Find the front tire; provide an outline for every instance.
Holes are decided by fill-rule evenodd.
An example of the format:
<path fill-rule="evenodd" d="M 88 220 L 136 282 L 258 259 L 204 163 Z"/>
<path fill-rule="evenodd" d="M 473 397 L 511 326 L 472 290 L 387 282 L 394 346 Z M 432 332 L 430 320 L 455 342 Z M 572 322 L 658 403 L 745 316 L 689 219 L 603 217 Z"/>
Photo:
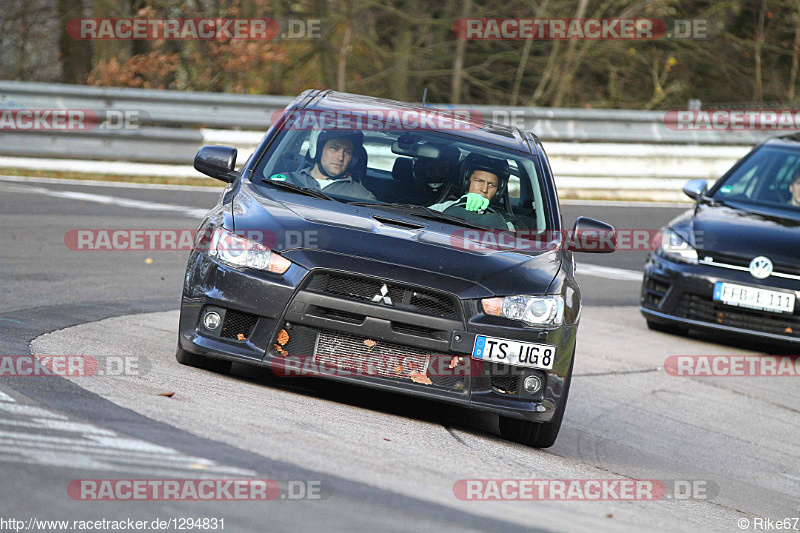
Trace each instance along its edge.
<path fill-rule="evenodd" d="M 219 373 L 229 373 L 232 366 L 232 362 L 226 360 L 211 358 L 190 352 L 185 350 L 178 344 L 176 352 L 176 359 L 180 364 L 208 370 Z"/>
<path fill-rule="evenodd" d="M 574 362 L 574 353 L 565 382 L 562 398 L 551 421 L 547 422 L 535 422 L 500 416 L 499 421 L 500 434 L 503 438 L 535 448 L 548 448 L 554 444 L 559 433 L 567 403 L 572 376 L 572 370 Z"/>

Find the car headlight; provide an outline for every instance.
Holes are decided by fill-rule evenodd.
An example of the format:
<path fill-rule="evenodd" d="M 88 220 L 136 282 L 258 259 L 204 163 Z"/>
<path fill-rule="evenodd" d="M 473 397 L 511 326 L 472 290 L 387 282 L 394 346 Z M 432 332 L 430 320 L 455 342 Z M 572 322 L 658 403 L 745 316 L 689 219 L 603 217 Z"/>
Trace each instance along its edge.
<path fill-rule="evenodd" d="M 660 231 L 662 236 L 660 251 L 663 256 L 676 261 L 693 264 L 697 264 L 698 260 L 697 252 L 686 240 L 670 229 L 664 229 Z"/>
<path fill-rule="evenodd" d="M 209 255 L 216 258 L 222 262 L 232 266 L 250 268 L 280 274 L 285 273 L 291 265 L 290 261 L 261 244 L 250 240 L 223 229 L 218 229 L 214 232 L 209 249 Z"/>
<path fill-rule="evenodd" d="M 537 296 L 519 295 L 506 297 L 483 299 L 482 304 L 484 312 L 489 315 L 500 316 L 514 320 L 518 320 L 532 326 L 539 325 L 559 325 L 563 322 L 564 302 L 561 295 Z"/>

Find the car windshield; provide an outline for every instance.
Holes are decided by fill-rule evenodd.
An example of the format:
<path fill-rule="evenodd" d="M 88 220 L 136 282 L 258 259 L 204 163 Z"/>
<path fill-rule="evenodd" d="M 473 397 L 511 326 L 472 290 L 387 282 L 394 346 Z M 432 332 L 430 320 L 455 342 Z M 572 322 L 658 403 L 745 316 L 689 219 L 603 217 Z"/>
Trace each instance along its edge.
<path fill-rule="evenodd" d="M 538 157 L 443 132 L 424 130 L 329 130 L 288 128 L 281 132 L 265 157 L 261 159 L 251 177 L 252 182 L 266 194 L 272 188 L 269 182 L 293 185 L 280 187 L 282 191 L 318 190 L 334 200 L 368 205 L 394 213 L 400 212 L 425 218 L 483 228 L 540 232 L 548 229 L 544 187 Z"/>
<path fill-rule="evenodd" d="M 777 207 L 800 210 L 800 150 L 790 148 L 767 145 L 756 151 L 741 164 L 713 193 L 712 198 L 728 203 L 733 202 L 754 206 Z"/>

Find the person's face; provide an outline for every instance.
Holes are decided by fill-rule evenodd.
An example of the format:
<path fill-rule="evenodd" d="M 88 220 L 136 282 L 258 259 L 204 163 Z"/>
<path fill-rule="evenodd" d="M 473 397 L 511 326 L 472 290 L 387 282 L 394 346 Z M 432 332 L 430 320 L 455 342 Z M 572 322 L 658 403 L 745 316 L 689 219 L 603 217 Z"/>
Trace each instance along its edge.
<path fill-rule="evenodd" d="M 499 179 L 497 175 L 483 170 L 475 170 L 470 177 L 470 184 L 468 192 L 480 194 L 486 199 L 491 201 L 498 189 L 499 183 Z"/>
<path fill-rule="evenodd" d="M 789 190 L 792 196 L 791 199 L 791 205 L 796 206 L 800 206 L 800 176 L 795 178 L 792 184 L 789 185 Z"/>
<path fill-rule="evenodd" d="M 336 139 L 331 139 L 326 142 L 322 150 L 320 158 L 320 165 L 331 177 L 337 177 L 344 174 L 352 159 L 353 155 L 353 145 L 352 141 L 346 138 L 340 138 Z"/>

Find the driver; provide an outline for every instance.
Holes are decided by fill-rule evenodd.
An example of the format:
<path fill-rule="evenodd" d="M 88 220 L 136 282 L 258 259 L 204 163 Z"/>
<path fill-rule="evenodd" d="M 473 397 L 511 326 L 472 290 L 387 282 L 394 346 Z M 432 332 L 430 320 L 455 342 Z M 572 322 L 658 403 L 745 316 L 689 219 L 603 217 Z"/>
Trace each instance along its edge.
<path fill-rule="evenodd" d="M 465 202 L 465 210 L 483 215 L 492 203 L 501 197 L 509 178 L 508 164 L 506 160 L 489 157 L 481 154 L 470 153 L 462 163 L 462 189 L 467 190 L 460 198 L 432 205 L 431 209 L 443 212 L 453 205 Z M 509 230 L 515 228 L 510 222 L 506 222 Z"/>
<path fill-rule="evenodd" d="M 315 189 L 321 189 L 327 194 L 339 195 L 375 201 L 376 197 L 360 183 L 354 180 L 352 172 L 359 162 L 359 158 L 364 155 L 363 144 L 363 133 L 359 131 L 323 130 L 312 132 L 309 142 L 308 156 L 311 160 L 309 165 L 298 171 L 288 173 L 288 175 L 280 174 L 273 175 L 270 179 L 284 180 L 299 186 Z"/>

